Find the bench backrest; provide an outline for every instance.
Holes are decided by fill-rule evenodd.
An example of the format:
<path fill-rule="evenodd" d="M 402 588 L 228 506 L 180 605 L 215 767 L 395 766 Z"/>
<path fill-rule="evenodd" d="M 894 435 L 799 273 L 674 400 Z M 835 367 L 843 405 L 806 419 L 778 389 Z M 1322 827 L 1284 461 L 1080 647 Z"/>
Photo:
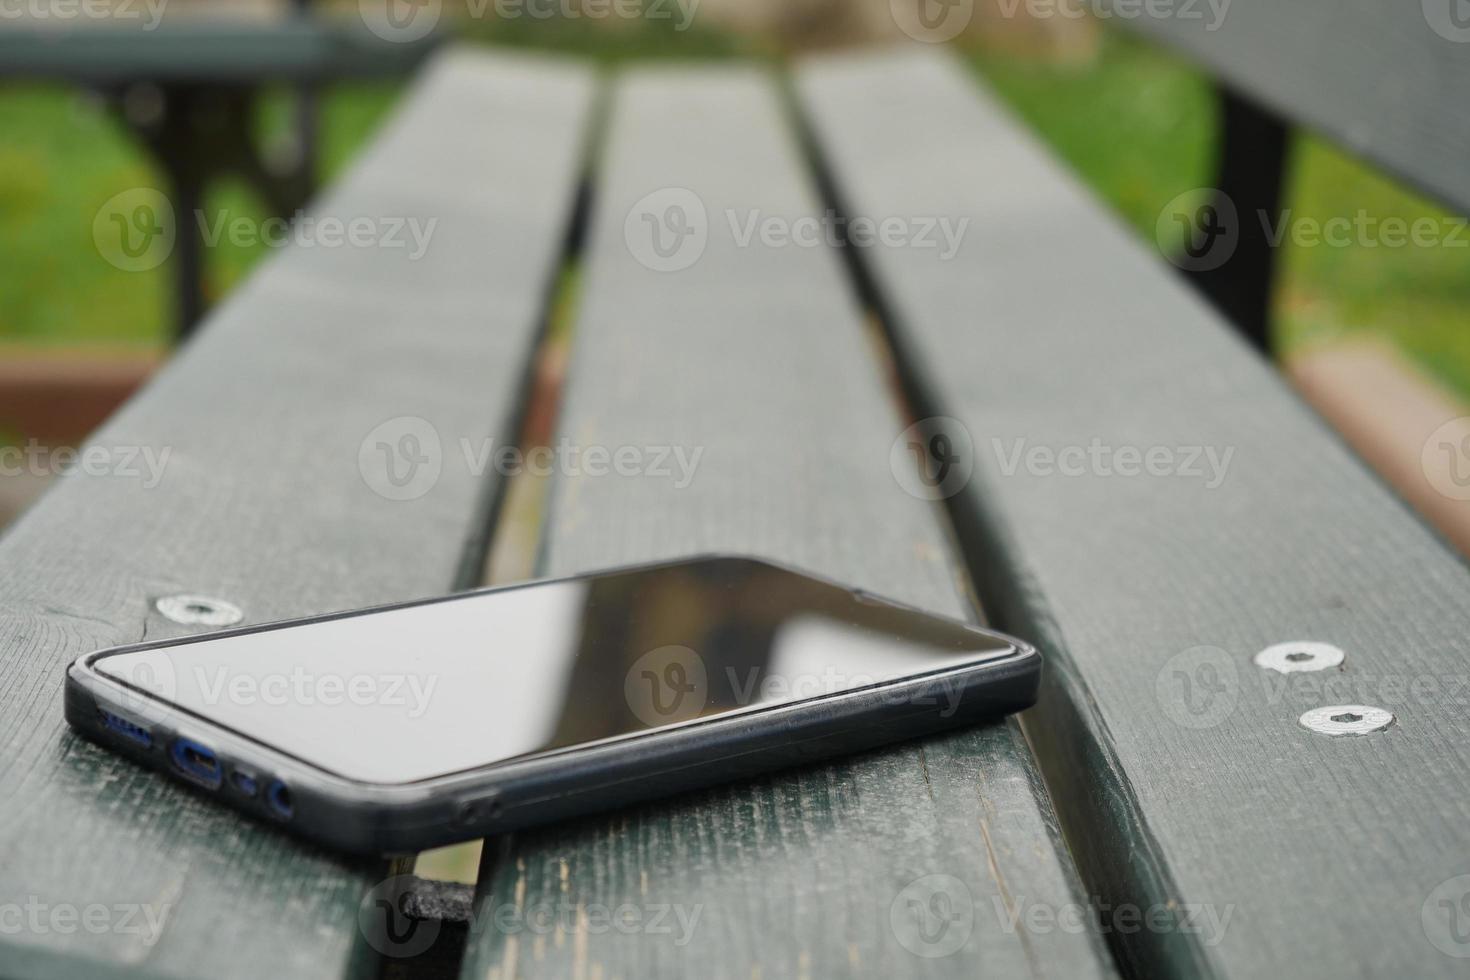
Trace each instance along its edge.
<path fill-rule="evenodd" d="M 1293 123 L 1321 133 L 1462 213 L 1470 211 L 1470 103 L 1463 97 L 1470 88 L 1470 5 L 1461 0 L 1332 0 L 1169 2 L 1157 8 L 1166 15 L 1150 16 L 1141 0 L 1106 0 L 1118 22 L 1181 51 L 1207 66 L 1226 86 Z"/>

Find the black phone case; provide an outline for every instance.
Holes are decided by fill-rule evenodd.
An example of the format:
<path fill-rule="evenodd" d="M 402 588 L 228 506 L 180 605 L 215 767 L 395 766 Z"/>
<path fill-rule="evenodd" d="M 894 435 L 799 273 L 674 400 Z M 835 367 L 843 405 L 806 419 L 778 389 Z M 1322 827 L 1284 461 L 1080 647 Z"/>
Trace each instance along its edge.
<path fill-rule="evenodd" d="M 118 719 L 138 718 L 140 703 L 155 700 L 96 670 L 93 664 L 102 657 L 436 602 L 472 594 L 536 585 L 526 583 L 444 597 L 107 649 L 82 656 L 68 668 L 64 711 L 71 726 L 90 740 L 169 775 L 236 808 L 333 849 L 357 853 L 409 853 L 692 790 L 1002 717 L 1035 703 L 1042 661 L 1035 649 L 1018 640 L 972 626 L 966 627 L 1005 642 L 1011 651 L 971 664 L 832 695 L 691 722 L 676 727 L 494 764 L 413 783 L 385 785 L 345 779 L 173 705 L 147 714 L 148 746 L 115 728 Z M 179 738 L 208 741 L 227 776 L 215 790 L 194 783 L 172 766 L 168 747 Z M 260 791 L 249 796 L 233 790 L 231 773 L 248 772 L 261 786 L 278 779 L 290 784 L 292 814 L 284 818 Z"/>

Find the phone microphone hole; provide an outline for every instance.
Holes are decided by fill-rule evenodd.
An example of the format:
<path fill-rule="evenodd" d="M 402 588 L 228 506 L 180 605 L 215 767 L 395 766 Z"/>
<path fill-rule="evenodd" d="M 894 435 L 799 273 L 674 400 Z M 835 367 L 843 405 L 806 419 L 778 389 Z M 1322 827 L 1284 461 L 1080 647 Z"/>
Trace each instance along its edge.
<path fill-rule="evenodd" d="M 192 780 L 211 789 L 218 789 L 222 781 L 223 770 L 213 749 L 191 739 L 180 737 L 175 739 L 170 754 L 176 769 Z"/>
<path fill-rule="evenodd" d="M 290 789 L 280 779 L 274 779 L 269 785 L 266 796 L 269 807 L 277 816 L 283 819 L 290 819 L 294 813 L 294 803 Z"/>

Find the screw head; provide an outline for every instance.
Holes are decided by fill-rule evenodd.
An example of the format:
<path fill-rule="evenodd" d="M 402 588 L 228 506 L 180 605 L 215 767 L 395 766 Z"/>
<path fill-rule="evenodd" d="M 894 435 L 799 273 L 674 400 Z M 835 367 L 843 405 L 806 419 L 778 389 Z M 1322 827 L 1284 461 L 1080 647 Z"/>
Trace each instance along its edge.
<path fill-rule="evenodd" d="M 1341 665 L 1345 659 L 1345 652 L 1333 644 L 1314 641 L 1294 641 L 1275 644 L 1266 648 L 1255 655 L 1253 661 L 1257 666 L 1277 671 L 1283 674 L 1324 670 Z"/>
<path fill-rule="evenodd" d="M 1300 716 L 1299 723 L 1305 728 L 1316 733 L 1334 737 L 1365 735 L 1386 729 L 1395 722 L 1395 717 L 1392 713 L 1379 707 L 1359 705 L 1336 705 L 1311 709 Z"/>
<path fill-rule="evenodd" d="M 213 627 L 224 627 L 239 623 L 244 617 L 243 611 L 237 606 L 227 601 L 206 596 L 182 594 L 158 598 L 154 604 L 157 611 L 170 621 L 183 625 L 193 625 Z"/>

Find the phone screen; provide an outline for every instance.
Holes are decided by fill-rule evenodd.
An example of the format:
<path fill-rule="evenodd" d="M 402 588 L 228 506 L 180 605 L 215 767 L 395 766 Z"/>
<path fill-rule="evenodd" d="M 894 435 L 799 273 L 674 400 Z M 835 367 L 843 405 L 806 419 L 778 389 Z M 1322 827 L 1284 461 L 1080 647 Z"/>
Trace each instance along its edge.
<path fill-rule="evenodd" d="M 510 760 L 857 689 L 905 677 L 943 671 L 1012 652 L 1002 638 L 874 599 L 764 563 L 740 559 L 710 559 L 516 587 L 114 654 L 99 658 L 95 669 L 141 693 L 351 780 L 388 784 L 412 782 Z"/>

